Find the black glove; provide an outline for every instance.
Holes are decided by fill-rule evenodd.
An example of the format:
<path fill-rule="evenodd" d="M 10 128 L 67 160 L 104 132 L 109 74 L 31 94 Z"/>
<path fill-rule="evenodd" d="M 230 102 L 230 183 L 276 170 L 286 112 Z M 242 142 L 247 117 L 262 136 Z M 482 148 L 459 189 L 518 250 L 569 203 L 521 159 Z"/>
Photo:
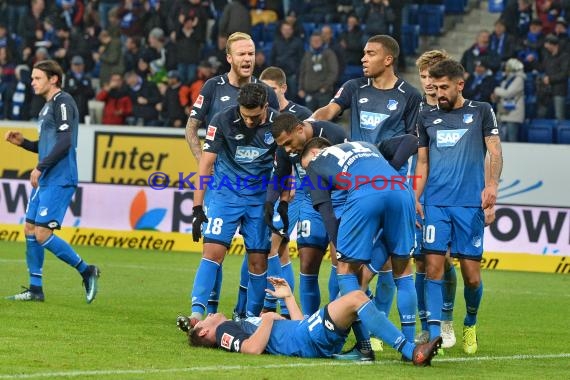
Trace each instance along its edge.
<path fill-rule="evenodd" d="M 288 225 L 288 216 L 287 212 L 288 208 L 288 203 L 284 201 L 280 201 L 278 208 L 278 212 L 282 219 L 285 214 L 285 220 L 283 220 L 285 227 L 285 221 L 287 224 L 287 228 L 279 229 L 275 228 L 273 221 L 274 208 L 272 202 L 265 202 L 264 207 L 264 221 L 269 227 L 272 232 L 279 235 L 283 238 L 288 239 L 287 233 Z M 282 203 L 286 204 L 283 207 Z"/>
<path fill-rule="evenodd" d="M 201 229 L 203 223 L 209 221 L 205 213 L 204 214 L 203 206 L 199 205 L 193 207 L 192 222 L 192 236 L 194 242 L 198 242 L 202 236 Z"/>
<path fill-rule="evenodd" d="M 281 236 L 286 237 L 287 237 L 287 233 L 289 228 L 288 209 L 288 202 L 284 201 L 280 201 L 277 208 L 277 213 L 280 215 L 283 225 L 282 233 L 280 233 Z"/>

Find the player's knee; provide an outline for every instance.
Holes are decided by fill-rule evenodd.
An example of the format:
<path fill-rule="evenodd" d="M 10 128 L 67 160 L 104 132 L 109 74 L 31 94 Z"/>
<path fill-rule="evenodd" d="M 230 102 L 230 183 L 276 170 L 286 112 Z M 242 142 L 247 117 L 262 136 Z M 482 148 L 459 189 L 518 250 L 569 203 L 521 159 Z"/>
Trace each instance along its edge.
<path fill-rule="evenodd" d="M 43 227 L 36 226 L 34 233 L 36 240 L 39 244 L 42 244 L 48 240 L 48 238 L 53 234 L 52 230 L 47 228 Z"/>
<path fill-rule="evenodd" d="M 25 235 L 29 236 L 31 235 L 35 235 L 35 225 L 30 223 L 25 223 L 24 229 Z"/>
<path fill-rule="evenodd" d="M 479 287 L 481 282 L 480 276 L 475 276 L 471 278 L 464 278 L 464 285 L 469 288 L 475 289 Z"/>

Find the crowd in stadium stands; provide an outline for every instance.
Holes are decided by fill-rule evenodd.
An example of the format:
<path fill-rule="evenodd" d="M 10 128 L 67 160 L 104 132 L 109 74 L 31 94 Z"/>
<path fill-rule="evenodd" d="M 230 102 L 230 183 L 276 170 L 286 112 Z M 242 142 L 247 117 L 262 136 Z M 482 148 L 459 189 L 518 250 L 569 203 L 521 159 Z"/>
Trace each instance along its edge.
<path fill-rule="evenodd" d="M 88 101 L 96 99 L 105 103 L 102 123 L 183 127 L 188 110 L 205 80 L 228 70 L 225 54 L 226 37 L 236 31 L 250 33 L 256 43 L 255 75 L 271 64 L 282 68 L 287 75 L 288 87 L 287 97 L 315 109 L 326 103 L 345 80 L 362 75 L 360 63 L 364 43 L 371 34 L 390 34 L 401 41 L 402 24 L 408 23 L 407 6 L 411 4 L 443 4 L 447 1 L 339 0 L 284 1 L 262 0 L 12 0 L 0 3 L 0 119 L 33 120 L 44 103 L 41 98 L 33 95 L 30 85 L 30 69 L 36 61 L 51 58 L 60 63 L 67 73 L 64 89 L 76 98 L 83 123 L 89 112 Z M 501 116 L 517 111 L 506 118 L 507 122 L 520 123 L 529 118 L 553 118 L 564 120 L 570 100 L 568 93 L 568 77 L 570 46 L 567 27 L 570 16 L 570 0 L 505 0 L 505 7 L 493 30 L 479 32 L 475 42 L 460 58 L 467 71 L 465 93 L 467 98 L 492 102 Z M 519 140 L 519 136 L 504 135 L 507 140 Z"/>

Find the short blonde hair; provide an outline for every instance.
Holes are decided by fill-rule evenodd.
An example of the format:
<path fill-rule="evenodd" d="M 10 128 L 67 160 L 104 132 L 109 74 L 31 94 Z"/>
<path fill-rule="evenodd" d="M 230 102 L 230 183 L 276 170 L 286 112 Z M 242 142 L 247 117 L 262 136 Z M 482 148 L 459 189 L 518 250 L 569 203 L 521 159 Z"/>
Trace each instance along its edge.
<path fill-rule="evenodd" d="M 252 40 L 252 38 L 249 34 L 241 32 L 233 32 L 228 38 L 226 44 L 226 54 L 231 54 L 231 46 L 234 42 L 242 40 Z"/>
<path fill-rule="evenodd" d="M 420 55 L 416 61 L 416 66 L 420 72 L 421 71 L 425 70 L 439 62 L 447 59 L 451 59 L 451 56 L 444 50 L 431 50 L 424 53 Z"/>

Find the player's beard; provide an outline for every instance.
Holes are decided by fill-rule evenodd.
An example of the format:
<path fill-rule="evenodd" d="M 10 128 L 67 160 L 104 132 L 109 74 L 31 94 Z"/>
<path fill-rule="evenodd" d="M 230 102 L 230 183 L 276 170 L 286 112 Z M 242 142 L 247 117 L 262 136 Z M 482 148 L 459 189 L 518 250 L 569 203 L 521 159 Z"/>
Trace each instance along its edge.
<path fill-rule="evenodd" d="M 455 97 L 451 99 L 444 97 L 442 97 L 438 98 L 438 107 L 443 110 L 448 111 L 452 110 L 454 108 L 455 104 L 457 101 L 457 96 L 455 96 Z M 442 103 L 441 99 L 445 100 L 446 101 Z"/>

